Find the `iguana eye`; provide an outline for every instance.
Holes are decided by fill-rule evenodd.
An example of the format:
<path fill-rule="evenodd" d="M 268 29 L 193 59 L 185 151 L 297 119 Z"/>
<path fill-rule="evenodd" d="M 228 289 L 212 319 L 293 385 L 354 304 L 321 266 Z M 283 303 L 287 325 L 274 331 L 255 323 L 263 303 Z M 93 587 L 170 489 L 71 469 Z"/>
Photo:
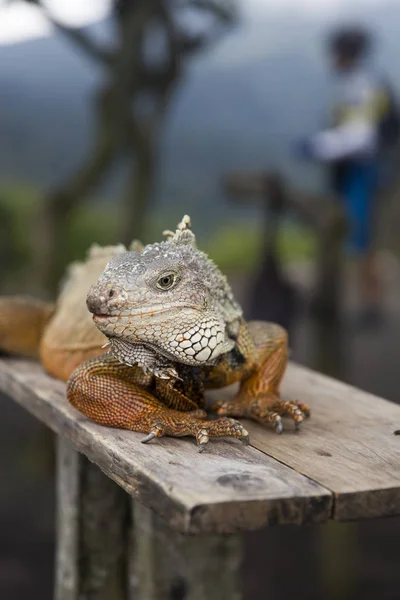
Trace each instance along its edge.
<path fill-rule="evenodd" d="M 172 273 L 167 273 L 169 274 L 164 274 L 158 279 L 157 283 L 157 287 L 158 287 L 163 290 L 166 290 L 171 288 L 175 282 L 175 275 Z"/>

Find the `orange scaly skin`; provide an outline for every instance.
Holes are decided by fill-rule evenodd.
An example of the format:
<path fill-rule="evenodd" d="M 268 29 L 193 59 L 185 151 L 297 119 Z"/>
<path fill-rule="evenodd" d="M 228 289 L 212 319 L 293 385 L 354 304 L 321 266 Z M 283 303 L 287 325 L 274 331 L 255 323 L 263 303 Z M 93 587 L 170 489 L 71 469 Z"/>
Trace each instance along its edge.
<path fill-rule="evenodd" d="M 282 430 L 281 416 L 289 416 L 298 425 L 310 411 L 306 405 L 280 399 L 278 389 L 285 370 L 287 359 L 287 332 L 273 323 L 251 322 L 246 325 L 243 321 L 239 347 L 246 359 L 244 363 L 238 365 L 234 356 L 224 356 L 218 364 L 210 369 L 206 367 L 197 374 L 197 384 L 202 384 L 209 389 L 228 385 L 241 380 L 240 390 L 233 399 L 215 404 L 211 410 L 222 417 L 211 421 L 206 421 L 206 412 L 198 408 L 205 405 L 203 394 L 193 393 L 193 380 L 187 379 L 184 383 L 177 379 L 173 385 L 151 376 L 145 376 L 140 368 L 123 365 L 117 360 L 108 355 L 95 358 L 78 367 L 68 381 L 67 396 L 72 405 L 85 415 L 101 424 L 149 434 L 143 441 L 166 435 L 177 437 L 194 436 L 201 450 L 211 437 L 235 437 L 246 443 L 248 439 L 248 432 L 238 422 L 228 417 L 246 417 L 264 424 L 271 423 L 279 434 Z"/>
<path fill-rule="evenodd" d="M 43 332 L 51 318 L 54 312 L 54 306 L 50 303 L 45 302 L 27 297 L 6 297 L 0 298 L 0 348 L 11 354 L 19 355 L 23 355 L 30 358 L 39 358 L 39 347 Z"/>
<path fill-rule="evenodd" d="M 87 303 L 97 327 L 110 338 L 111 348 L 109 354 L 92 359 L 77 368 L 68 381 L 67 396 L 72 405 L 88 417 L 104 425 L 146 433 L 143 443 L 160 436 L 194 436 L 201 451 L 211 437 L 235 437 L 248 444 L 248 433 L 240 423 L 228 417 L 246 417 L 264 424 L 271 424 L 279 434 L 282 430 L 281 416 L 291 418 L 297 428 L 305 416 L 309 416 L 309 408 L 304 404 L 280 399 L 279 386 L 286 368 L 288 353 L 286 332 L 276 324 L 260 322 L 245 322 L 225 280 L 208 258 L 195 248 L 188 222 L 184 220 L 169 242 L 147 247 L 140 257 L 137 253 L 127 253 L 110 262 L 106 270 L 89 293 Z M 223 387 L 240 381 L 239 393 L 230 400 L 216 403 L 211 409 L 219 418 L 207 421 L 204 409 L 204 389 Z M 207 268 L 211 274 L 207 281 Z"/>
<path fill-rule="evenodd" d="M 279 434 L 282 430 L 281 417 L 288 417 L 292 418 L 297 428 L 305 416 L 309 416 L 310 410 L 306 404 L 293 401 L 281 400 L 279 390 L 279 386 L 285 372 L 288 356 L 288 342 L 286 330 L 277 325 L 270 322 L 248 322 L 245 330 L 248 337 L 245 347 L 242 352 L 247 358 L 246 365 L 237 377 L 241 384 L 238 394 L 230 400 L 220 402 L 213 405 L 212 410 L 219 415 L 228 415 L 232 417 L 246 417 L 264 424 L 272 424 Z M 233 383 L 229 366 L 221 365 L 228 376 L 225 385 Z"/>
<path fill-rule="evenodd" d="M 78 410 L 90 418 L 103 425 L 147 433 L 152 437 L 167 435 L 178 437 L 191 435 L 195 437 L 201 447 L 205 444 L 210 436 L 215 437 L 231 436 L 241 438 L 247 438 L 245 431 L 234 419 L 223 418 L 213 421 L 205 421 L 206 414 L 204 410 L 196 409 L 196 404 L 180 393 L 170 394 L 168 405 L 164 401 L 164 394 L 158 389 L 158 398 L 153 394 L 153 381 L 144 382 L 140 369 L 120 364 L 117 360 L 106 356 L 93 359 L 77 368 L 68 382 L 68 399 Z"/>

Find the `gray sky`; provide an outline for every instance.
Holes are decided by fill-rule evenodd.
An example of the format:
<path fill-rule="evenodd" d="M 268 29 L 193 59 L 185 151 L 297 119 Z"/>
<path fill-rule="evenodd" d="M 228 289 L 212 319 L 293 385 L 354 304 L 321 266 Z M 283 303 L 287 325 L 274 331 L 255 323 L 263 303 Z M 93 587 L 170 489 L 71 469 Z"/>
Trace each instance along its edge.
<path fill-rule="evenodd" d="M 37 37 L 43 37 L 51 35 L 51 28 L 39 10 L 34 6 L 30 6 L 26 3 L 22 1 L 18 1 L 11 3 L 7 3 L 6 0 L 0 0 L 0 44 L 13 43 Z M 110 0 L 47 0 L 46 3 L 56 17 L 68 24 L 79 26 L 85 25 L 103 19 L 107 14 L 111 4 Z"/>
<path fill-rule="evenodd" d="M 369 7 L 386 5 L 397 0 L 343 0 L 239 0 L 240 10 L 245 21 L 249 22 L 256 21 L 261 17 L 272 13 L 301 10 L 302 14 L 307 14 L 311 17 L 324 18 L 331 18 L 341 14 L 358 13 Z M 43 37 L 51 35 L 51 28 L 37 8 L 18 0 L 12 3 L 8 3 L 4 0 L 0 0 L 0 44 L 13 43 L 36 37 Z M 111 0 L 47 0 L 47 4 L 56 17 L 68 24 L 79 26 L 86 25 L 103 19 L 109 12 Z"/>

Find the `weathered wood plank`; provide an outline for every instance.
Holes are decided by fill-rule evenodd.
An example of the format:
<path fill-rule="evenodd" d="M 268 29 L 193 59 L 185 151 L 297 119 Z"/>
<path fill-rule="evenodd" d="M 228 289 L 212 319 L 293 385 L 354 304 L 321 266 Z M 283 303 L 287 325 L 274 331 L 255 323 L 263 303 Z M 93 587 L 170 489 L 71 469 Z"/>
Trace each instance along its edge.
<path fill-rule="evenodd" d="M 332 509 L 332 494 L 309 479 L 251 447 L 245 447 L 236 441 L 213 441 L 203 454 L 198 453 L 193 440 L 164 438 L 150 445 L 141 445 L 142 434 L 102 427 L 90 421 L 77 412 L 65 399 L 65 385 L 46 375 L 39 365 L 27 361 L 1 360 L 0 365 L 0 389 L 7 393 L 55 431 L 73 442 L 74 446 L 83 453 L 136 499 L 166 520 L 171 528 L 194 533 L 203 532 L 222 533 L 262 527 L 266 524 L 320 522 L 328 519 Z M 268 440 L 275 442 L 276 438 L 266 433 Z"/>
<path fill-rule="evenodd" d="M 288 465 L 332 491 L 335 496 L 333 518 L 344 520 L 378 517 L 400 514 L 400 437 L 394 436 L 393 431 L 400 428 L 400 406 L 299 366 L 290 364 L 282 386 L 283 395 L 306 402 L 312 407 L 312 418 L 304 423 L 301 431 L 297 434 L 286 431 L 278 438 L 266 433 L 261 426 L 246 421 L 245 425 L 250 433 L 252 445 Z"/>

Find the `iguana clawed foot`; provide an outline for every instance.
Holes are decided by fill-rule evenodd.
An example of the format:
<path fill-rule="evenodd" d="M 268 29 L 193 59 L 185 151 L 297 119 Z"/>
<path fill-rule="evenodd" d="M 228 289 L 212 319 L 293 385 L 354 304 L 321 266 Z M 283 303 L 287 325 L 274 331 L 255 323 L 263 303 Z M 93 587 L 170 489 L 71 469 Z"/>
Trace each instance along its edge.
<path fill-rule="evenodd" d="M 250 398 L 245 394 L 238 393 L 238 395 L 229 400 L 221 401 L 214 404 L 210 409 L 219 416 L 242 417 L 248 418 L 263 424 L 271 424 L 278 434 L 282 433 L 283 427 L 281 417 L 289 417 L 294 421 L 295 429 L 299 429 L 300 424 L 304 418 L 310 416 L 310 409 L 306 404 L 293 401 L 282 400 L 277 396 L 273 394 L 264 394 L 254 398 Z"/>
<path fill-rule="evenodd" d="M 240 440 L 245 444 L 249 444 L 249 437 L 248 433 L 240 423 L 230 418 L 222 418 L 210 421 L 205 419 L 207 415 L 205 411 L 200 410 L 190 412 L 172 416 L 170 411 L 166 412 L 164 416 L 162 413 L 155 417 L 149 433 L 141 442 L 146 444 L 155 438 L 166 436 L 176 437 L 191 436 L 196 438 L 198 449 L 201 453 L 211 437 L 233 437 Z"/>

